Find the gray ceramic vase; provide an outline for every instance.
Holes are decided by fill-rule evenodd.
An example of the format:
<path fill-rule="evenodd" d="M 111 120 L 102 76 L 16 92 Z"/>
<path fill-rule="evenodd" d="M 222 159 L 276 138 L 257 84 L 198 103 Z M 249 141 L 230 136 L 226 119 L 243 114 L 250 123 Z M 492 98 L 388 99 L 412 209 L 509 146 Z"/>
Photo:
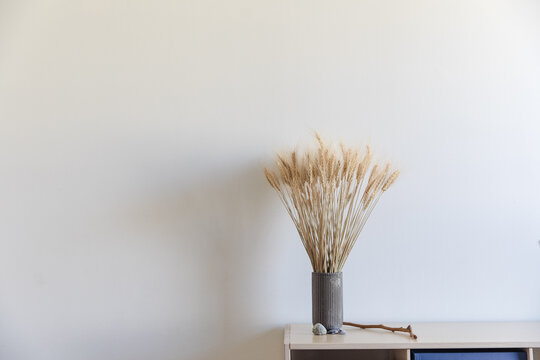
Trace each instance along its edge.
<path fill-rule="evenodd" d="M 321 323 L 327 329 L 340 329 L 343 324 L 343 280 L 342 273 L 318 273 L 312 272 L 312 324 Z"/>

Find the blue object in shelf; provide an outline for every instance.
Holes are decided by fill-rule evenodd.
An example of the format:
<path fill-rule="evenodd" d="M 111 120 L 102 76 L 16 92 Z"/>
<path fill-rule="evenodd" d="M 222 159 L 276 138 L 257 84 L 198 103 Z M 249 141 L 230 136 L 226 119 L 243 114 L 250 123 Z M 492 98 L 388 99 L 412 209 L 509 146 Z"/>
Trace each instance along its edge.
<path fill-rule="evenodd" d="M 412 360 L 527 360 L 527 355 L 525 351 L 521 350 L 499 350 L 493 349 L 495 350 L 411 350 Z"/>

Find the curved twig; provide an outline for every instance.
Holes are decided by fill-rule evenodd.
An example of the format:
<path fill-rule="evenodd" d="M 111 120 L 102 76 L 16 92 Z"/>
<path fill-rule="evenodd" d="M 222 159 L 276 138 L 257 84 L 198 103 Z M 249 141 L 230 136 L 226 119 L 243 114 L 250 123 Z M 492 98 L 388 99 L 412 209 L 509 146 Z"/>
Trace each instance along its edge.
<path fill-rule="evenodd" d="M 409 333 L 410 337 L 416 340 L 418 336 L 414 334 L 411 325 L 408 325 L 407 328 L 399 327 L 389 327 L 381 324 L 377 325 L 366 325 L 349 322 L 343 322 L 343 325 L 346 325 L 356 327 L 363 329 L 376 328 L 387 330 L 393 332 L 402 332 Z"/>

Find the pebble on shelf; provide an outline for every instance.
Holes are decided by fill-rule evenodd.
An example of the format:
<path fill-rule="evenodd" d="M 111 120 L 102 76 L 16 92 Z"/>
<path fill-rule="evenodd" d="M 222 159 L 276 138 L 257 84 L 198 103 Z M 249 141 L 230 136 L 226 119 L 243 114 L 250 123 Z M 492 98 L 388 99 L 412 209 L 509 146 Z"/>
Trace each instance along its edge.
<path fill-rule="evenodd" d="M 327 330 L 322 324 L 318 323 L 317 323 L 313 326 L 312 331 L 314 335 L 331 335 L 335 334 L 344 335 L 346 334 L 346 331 L 342 329 L 336 329 L 332 328 Z"/>
<path fill-rule="evenodd" d="M 312 331 L 314 335 L 325 335 L 327 334 L 327 330 L 326 329 L 322 324 L 318 323 L 317 323 L 313 325 Z"/>

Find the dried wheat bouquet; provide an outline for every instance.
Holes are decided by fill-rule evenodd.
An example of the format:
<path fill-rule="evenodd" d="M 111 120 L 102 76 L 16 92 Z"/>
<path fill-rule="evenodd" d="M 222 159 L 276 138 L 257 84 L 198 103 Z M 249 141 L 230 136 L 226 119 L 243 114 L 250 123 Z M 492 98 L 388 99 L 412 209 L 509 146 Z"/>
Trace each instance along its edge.
<path fill-rule="evenodd" d="M 307 150 L 300 155 L 296 151 L 277 156 L 275 169 L 264 169 L 267 180 L 279 195 L 295 225 L 311 262 L 314 272 L 325 273 L 341 272 L 347 258 L 372 211 L 381 196 L 395 182 L 400 172 L 396 170 L 392 171 L 389 163 L 383 166 L 373 162 L 369 145 L 363 153 L 357 149 L 340 144 L 339 150 L 323 141 L 316 132 L 317 146 L 316 150 Z"/>

